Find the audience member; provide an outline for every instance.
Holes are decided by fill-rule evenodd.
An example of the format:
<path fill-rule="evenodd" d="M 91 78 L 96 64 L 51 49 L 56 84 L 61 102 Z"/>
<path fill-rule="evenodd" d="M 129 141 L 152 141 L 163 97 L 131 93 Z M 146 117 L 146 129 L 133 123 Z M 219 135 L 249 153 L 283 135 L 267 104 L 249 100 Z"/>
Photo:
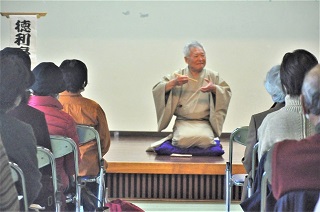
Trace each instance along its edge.
<path fill-rule="evenodd" d="M 106 116 L 100 105 L 96 102 L 90 99 L 83 97 L 81 93 L 83 92 L 88 83 L 87 72 L 87 67 L 82 61 L 74 59 L 72 60 L 65 60 L 61 63 L 60 68 L 62 70 L 66 87 L 66 91 L 60 93 L 59 100 L 63 106 L 63 110 L 67 113 L 72 116 L 76 123 L 76 124 L 92 126 L 98 131 L 100 138 L 100 143 L 102 155 L 106 154 L 108 152 L 110 145 L 110 135 Z M 97 145 L 96 141 L 91 141 L 85 144 L 80 145 L 81 161 L 79 168 L 79 176 L 97 176 L 100 168 L 100 162 L 98 158 Z M 90 189 L 93 194 L 98 195 L 98 185 L 95 181 L 94 183 L 86 183 L 86 188 Z M 91 206 L 85 201 L 83 203 L 84 210 L 92 210 Z M 107 164 L 105 161 L 104 165 L 107 169 Z M 84 192 L 82 196 L 85 196 Z"/>
<path fill-rule="evenodd" d="M 30 96 L 31 93 L 28 89 L 21 98 L 21 101 L 19 105 L 13 109 L 8 112 L 8 114 L 32 126 L 37 143 L 38 146 L 41 146 L 51 150 L 50 137 L 44 113 L 28 105 L 28 103 Z"/>
<path fill-rule="evenodd" d="M 299 202 L 299 209 L 295 207 L 294 211 L 306 211 L 305 205 L 313 206 L 307 210 L 312 212 L 318 200 L 320 192 L 320 182 L 319 178 L 320 168 L 319 164 L 320 158 L 320 75 L 320 65 L 316 65 L 311 71 L 306 74 L 302 88 L 301 101 L 304 115 L 315 127 L 316 134 L 301 140 L 287 139 L 273 145 L 268 154 L 265 168 L 268 178 L 271 183 L 273 194 L 277 200 L 285 194 L 291 191 L 316 191 L 314 197 L 310 197 L 305 201 L 309 202 Z M 281 202 L 277 202 L 278 207 L 284 209 L 293 211 L 292 205 L 281 205 Z"/>
<path fill-rule="evenodd" d="M 274 103 L 269 110 L 264 111 L 257 114 L 252 115 L 249 126 L 248 136 L 246 146 L 245 152 L 242 161 L 246 169 L 247 173 L 251 172 L 253 146 L 258 142 L 257 137 L 257 131 L 261 124 L 263 120 L 268 114 L 278 110 L 283 107 L 284 107 L 285 103 L 285 94 L 282 88 L 282 85 L 280 79 L 280 65 L 276 65 L 267 73 L 264 85 L 267 91 L 271 96 Z"/>
<path fill-rule="evenodd" d="M 32 127 L 30 125 L 20 121 L 6 113 L 20 103 L 21 97 L 25 91 L 31 84 L 33 80 L 31 71 L 19 55 L 24 53 L 21 49 L 17 49 L 17 51 L 21 51 L 19 54 L 7 49 L 3 49 L 0 53 L 0 77 L 1 81 L 0 86 L 0 132 L 4 146 L 8 155 L 9 161 L 16 163 L 22 170 L 25 177 L 28 201 L 28 205 L 32 204 L 37 197 L 42 187 L 40 182 L 41 174 L 38 168 L 36 144 L 36 142 Z M 18 186 L 17 187 L 18 192 L 22 194 L 22 189 Z"/>
<path fill-rule="evenodd" d="M 285 106 L 281 109 L 267 115 L 264 119 L 258 130 L 258 139 L 259 143 L 258 154 L 259 160 L 266 151 L 275 143 L 285 139 L 301 139 L 314 134 L 314 129 L 309 120 L 306 120 L 303 114 L 300 98 L 301 90 L 303 79 L 306 73 L 318 63 L 316 57 L 308 51 L 301 49 L 285 54 L 281 63 L 280 74 L 281 82 L 286 92 L 285 102 Z"/>
<path fill-rule="evenodd" d="M 51 146 L 49 133 L 45 118 L 44 113 L 28 105 L 29 98 L 31 93 L 28 89 L 21 97 L 21 101 L 19 105 L 6 113 L 26 123 L 31 125 L 36 139 L 36 144 L 51 150 Z M 41 183 L 47 186 L 43 186 L 37 199 L 33 202 L 42 206 L 42 207 L 46 207 L 46 211 L 49 211 L 49 209 L 55 210 L 55 205 L 52 200 L 54 197 L 54 193 L 52 187 L 53 188 L 51 174 L 52 176 L 52 170 L 50 164 L 40 169 L 41 175 L 42 173 Z M 31 61 L 29 56 L 24 52 L 17 48 L 11 48 L 7 47 L 6 50 L 18 55 L 25 63 L 29 70 L 31 70 Z M 34 76 L 32 72 L 32 73 L 31 86 L 34 82 Z"/>
<path fill-rule="evenodd" d="M 16 188 L 15 188 L 13 180 L 11 176 L 11 172 L 7 155 L 4 147 L 2 141 L 1 136 L 0 139 L 0 171 L 1 169 L 0 176 L 0 211 L 19 211 L 19 207 L 18 196 Z"/>
<path fill-rule="evenodd" d="M 84 97 L 81 95 L 88 83 L 87 74 L 87 67 L 82 61 L 73 59 L 74 60 L 65 60 L 61 63 L 60 68 L 63 74 L 64 81 L 66 86 L 66 91 L 60 93 L 59 100 L 63 106 L 63 111 L 71 115 L 77 124 L 92 126 L 98 131 L 100 137 L 102 156 L 108 152 L 110 145 L 110 135 L 106 116 L 103 110 L 99 104 L 92 100 Z M 79 176 L 85 176 L 89 175 L 93 176 L 97 175 L 99 171 L 99 163 L 97 151 L 96 141 L 92 141 L 80 146 L 81 156 L 81 161 L 79 169 Z"/>
<path fill-rule="evenodd" d="M 231 96 L 231 91 L 229 86 L 220 76 L 218 72 L 205 69 L 206 61 L 206 54 L 202 45 L 195 41 L 186 45 L 184 49 L 184 59 L 187 64 L 187 67 L 166 76 L 158 83 L 153 88 L 153 94 L 156 110 L 158 125 L 158 130 L 161 131 L 167 127 L 174 114 L 176 118 L 173 129 L 173 133 L 163 140 L 172 140 L 172 145 L 182 148 L 188 148 L 194 146 L 202 148 L 206 148 L 216 144 L 213 138 L 221 136 L 223 125 L 227 112 Z"/>
<path fill-rule="evenodd" d="M 8 113 L 21 121 L 31 125 L 33 129 L 37 142 L 37 145 L 42 146 L 51 150 L 50 139 L 48 130 L 47 125 L 45 119 L 44 113 L 40 111 L 29 106 L 28 103 L 30 95 L 30 91 L 28 89 L 21 97 L 21 101 L 19 105 L 8 112 Z M 5 50 L 12 53 L 17 55 L 22 59 L 29 70 L 31 70 L 31 60 L 29 56 L 29 55 L 22 51 L 18 48 L 14 48 L 7 47 Z M 32 72 L 30 73 L 32 73 L 31 78 L 32 76 L 30 84 L 32 85 L 34 82 L 34 76 Z"/>
<path fill-rule="evenodd" d="M 271 68 L 267 73 L 266 78 L 264 84 L 265 88 L 272 98 L 273 102 L 274 102 L 270 109 L 256 114 L 252 115 L 250 121 L 248 135 L 245 152 L 242 161 L 245 168 L 248 174 L 251 173 L 253 146 L 258 142 L 257 137 L 257 131 L 261 124 L 263 120 L 268 114 L 278 110 L 284 106 L 285 94 L 282 88 L 280 77 L 280 65 L 276 65 Z M 242 196 L 242 200 L 246 199 L 247 193 L 247 189 L 243 189 Z M 248 183 L 246 178 L 245 186 Z"/>
<path fill-rule="evenodd" d="M 63 80 L 63 76 L 60 68 L 51 62 L 42 62 L 33 69 L 33 72 L 35 76 L 35 83 L 31 87 L 33 94 L 29 100 L 29 105 L 41 111 L 45 114 L 46 121 L 48 126 L 49 134 L 52 135 L 58 135 L 68 137 L 74 140 L 78 145 L 79 142 L 75 123 L 71 116 L 66 113 L 62 111 L 62 106 L 58 99 L 59 93 L 65 90 L 65 84 Z M 57 172 L 58 176 L 61 181 L 62 185 L 62 191 L 67 192 L 70 185 L 69 182 L 73 182 L 74 168 L 74 159 L 72 153 L 65 156 L 57 159 L 56 160 L 56 164 Z M 80 162 L 80 156 L 79 159 Z"/>

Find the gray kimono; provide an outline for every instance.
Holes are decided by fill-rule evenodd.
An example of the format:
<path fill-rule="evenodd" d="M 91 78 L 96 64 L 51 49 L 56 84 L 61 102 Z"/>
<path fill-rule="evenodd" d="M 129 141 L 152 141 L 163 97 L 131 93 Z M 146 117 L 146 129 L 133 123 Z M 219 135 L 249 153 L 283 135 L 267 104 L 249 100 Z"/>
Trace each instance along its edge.
<path fill-rule="evenodd" d="M 181 86 L 177 86 L 165 94 L 165 84 L 172 79 L 176 78 L 175 73 L 186 75 L 192 78 L 190 71 L 186 68 L 164 77 L 162 81 L 156 84 L 153 88 L 153 95 L 156 109 L 158 125 L 158 131 L 161 131 L 167 127 L 174 114 L 176 117 L 175 123 L 173 129 L 173 133 L 154 146 L 160 145 L 163 140 L 172 139 L 172 144 L 182 148 L 187 148 L 193 146 L 198 146 L 204 148 L 214 144 L 214 137 L 218 137 L 221 135 L 223 125 L 227 112 L 228 107 L 232 94 L 229 86 L 224 80 L 219 77 L 219 73 L 205 69 L 201 73 L 198 79 L 192 80 Z M 200 88 L 207 85 L 205 78 L 213 82 L 216 86 L 216 95 L 210 92 L 204 93 L 200 91 Z"/>

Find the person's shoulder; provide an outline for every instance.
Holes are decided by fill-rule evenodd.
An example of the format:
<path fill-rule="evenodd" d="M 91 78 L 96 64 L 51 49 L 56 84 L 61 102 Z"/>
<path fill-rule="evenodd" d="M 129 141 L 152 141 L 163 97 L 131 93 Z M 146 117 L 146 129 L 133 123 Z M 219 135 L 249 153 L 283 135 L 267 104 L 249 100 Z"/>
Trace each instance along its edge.
<path fill-rule="evenodd" d="M 32 127 L 28 124 L 12 116 L 6 114 L 1 118 L 3 123 L 7 128 L 8 126 L 18 129 L 25 130 L 27 129 L 28 131 L 31 127 L 32 130 Z"/>
<path fill-rule="evenodd" d="M 270 114 L 275 112 L 279 109 L 271 108 L 270 109 L 257 113 L 251 116 L 256 120 L 259 119 L 263 119 Z"/>
<path fill-rule="evenodd" d="M 65 104 L 72 105 L 76 105 L 80 107 L 84 107 L 82 106 L 89 107 L 96 107 L 100 106 L 99 103 L 98 103 L 94 100 L 81 95 L 74 97 L 67 96 L 63 99 L 64 98 L 59 99 L 64 106 Z M 66 100 L 68 101 L 65 101 Z"/>
<path fill-rule="evenodd" d="M 87 103 L 85 104 L 90 104 L 91 106 L 95 106 L 96 107 L 100 106 L 98 102 L 92 99 L 85 97 L 83 97 L 83 101 Z"/>
<path fill-rule="evenodd" d="M 27 112 L 29 112 L 34 115 L 35 115 L 35 119 L 36 118 L 40 116 L 43 116 L 44 118 L 45 114 L 45 113 L 31 106 L 27 105 L 25 107 Z"/>
<path fill-rule="evenodd" d="M 272 121 L 271 120 L 277 121 L 281 121 L 283 119 L 281 118 L 283 114 L 283 108 L 282 108 L 278 110 L 270 109 L 268 110 L 270 110 L 268 114 L 267 112 L 266 118 L 265 116 L 264 120 Z"/>
<path fill-rule="evenodd" d="M 74 120 L 72 116 L 66 112 L 61 110 L 59 110 L 59 113 L 60 119 L 66 120 L 64 121 L 68 122 L 72 122 L 70 121 L 74 122 Z"/>
<path fill-rule="evenodd" d="M 3 124 L 4 129 L 5 129 L 7 135 L 14 137 L 19 137 L 23 134 L 24 142 L 21 143 L 26 143 L 26 144 L 30 142 L 35 143 L 35 139 L 32 126 L 29 124 L 19 120 L 17 118 L 9 116 L 7 116 L 5 117 Z"/>

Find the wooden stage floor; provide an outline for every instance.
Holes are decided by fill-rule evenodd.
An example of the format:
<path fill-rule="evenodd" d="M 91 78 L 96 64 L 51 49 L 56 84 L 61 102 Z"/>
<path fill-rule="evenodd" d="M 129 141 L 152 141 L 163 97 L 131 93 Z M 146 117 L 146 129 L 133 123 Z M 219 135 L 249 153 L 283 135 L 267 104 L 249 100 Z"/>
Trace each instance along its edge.
<path fill-rule="evenodd" d="M 192 174 L 221 175 L 225 175 L 226 162 L 228 161 L 229 151 L 229 137 L 227 136 L 221 138 L 221 143 L 225 152 L 223 156 L 203 156 L 181 157 L 160 156 L 155 153 L 146 151 L 150 144 L 163 138 L 158 136 L 122 136 L 120 132 L 119 139 L 116 140 L 112 138 L 109 152 L 103 157 L 108 163 L 107 173 L 125 173 L 158 174 Z M 246 173 L 241 161 L 244 153 L 245 147 L 236 143 L 234 144 L 233 167 L 233 174 L 242 173 Z"/>

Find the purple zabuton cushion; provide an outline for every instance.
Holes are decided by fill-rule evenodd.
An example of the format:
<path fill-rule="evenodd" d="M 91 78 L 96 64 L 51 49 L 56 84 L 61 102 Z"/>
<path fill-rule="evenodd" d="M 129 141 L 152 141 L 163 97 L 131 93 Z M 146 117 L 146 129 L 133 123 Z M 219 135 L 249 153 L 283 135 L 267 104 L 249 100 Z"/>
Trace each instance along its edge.
<path fill-rule="evenodd" d="M 224 150 L 223 150 L 221 145 L 219 144 L 204 149 L 204 148 L 197 147 L 181 148 L 172 145 L 172 144 L 170 140 L 169 140 L 167 141 L 166 141 L 162 144 L 159 147 L 155 148 L 155 152 L 159 155 L 171 155 L 172 153 L 181 154 L 190 154 L 194 156 L 220 156 L 224 154 Z"/>

